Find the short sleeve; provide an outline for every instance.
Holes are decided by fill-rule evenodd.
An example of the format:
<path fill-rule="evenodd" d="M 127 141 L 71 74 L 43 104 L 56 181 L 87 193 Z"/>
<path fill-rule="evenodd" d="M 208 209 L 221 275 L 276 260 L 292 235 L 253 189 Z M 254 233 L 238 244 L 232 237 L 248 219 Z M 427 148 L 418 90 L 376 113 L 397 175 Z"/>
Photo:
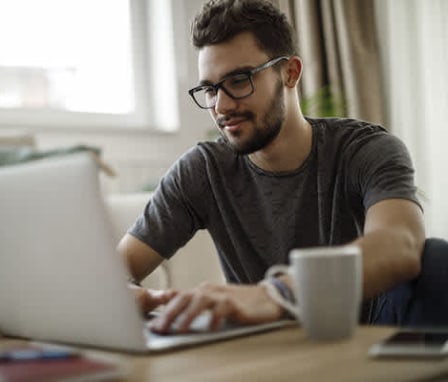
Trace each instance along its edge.
<path fill-rule="evenodd" d="M 348 174 L 351 174 L 351 181 L 354 188 L 361 196 L 364 206 L 366 210 L 374 204 L 384 199 L 397 198 L 407 199 L 416 203 L 421 207 L 416 194 L 416 188 L 414 182 L 414 171 L 411 159 L 407 149 L 401 140 L 397 137 L 385 131 L 378 131 L 376 133 L 364 136 L 352 142 L 350 146 L 351 153 L 348 165 L 349 167 Z"/>
<path fill-rule="evenodd" d="M 185 154 L 173 165 L 162 179 L 153 196 L 146 206 L 143 212 L 128 232 L 154 249 L 164 258 L 169 258 L 190 240 L 197 230 L 204 228 L 205 212 L 196 201 L 200 195 L 207 195 L 207 183 L 204 168 L 204 161 L 198 150 L 192 149 Z"/>

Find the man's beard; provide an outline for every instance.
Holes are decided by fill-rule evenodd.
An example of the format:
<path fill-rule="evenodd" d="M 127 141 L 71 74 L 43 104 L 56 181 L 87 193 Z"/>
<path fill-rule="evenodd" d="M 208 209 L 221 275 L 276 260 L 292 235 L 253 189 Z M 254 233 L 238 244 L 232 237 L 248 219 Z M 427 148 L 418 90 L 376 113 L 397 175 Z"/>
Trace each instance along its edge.
<path fill-rule="evenodd" d="M 276 91 L 271 103 L 267 111 L 262 119 L 262 125 L 255 125 L 255 116 L 251 111 L 231 114 L 225 118 L 236 118 L 241 117 L 254 122 L 253 135 L 248 141 L 238 142 L 233 142 L 228 139 L 224 132 L 220 129 L 219 130 L 224 140 L 239 154 L 246 155 L 257 151 L 265 147 L 273 141 L 278 135 L 281 130 L 285 115 L 282 90 L 283 86 L 281 81 L 278 81 Z M 225 124 L 225 119 L 220 123 Z M 219 121 L 217 121 L 219 126 L 220 126 Z"/>

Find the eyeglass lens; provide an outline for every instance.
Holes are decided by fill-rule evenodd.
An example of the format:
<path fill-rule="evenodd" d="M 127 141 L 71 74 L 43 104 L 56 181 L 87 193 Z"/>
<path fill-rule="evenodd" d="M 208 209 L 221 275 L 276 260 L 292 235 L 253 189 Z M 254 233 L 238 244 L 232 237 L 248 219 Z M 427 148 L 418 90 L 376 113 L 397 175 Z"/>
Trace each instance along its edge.
<path fill-rule="evenodd" d="M 225 79 L 217 85 L 213 86 L 208 86 L 206 85 L 198 89 L 194 92 L 194 96 L 197 102 L 203 107 L 209 108 L 215 106 L 218 89 L 221 88 L 226 92 L 226 94 L 235 99 L 243 98 L 249 96 L 253 91 L 253 87 L 250 79 L 250 75 L 246 73 L 239 74 L 236 74 Z"/>

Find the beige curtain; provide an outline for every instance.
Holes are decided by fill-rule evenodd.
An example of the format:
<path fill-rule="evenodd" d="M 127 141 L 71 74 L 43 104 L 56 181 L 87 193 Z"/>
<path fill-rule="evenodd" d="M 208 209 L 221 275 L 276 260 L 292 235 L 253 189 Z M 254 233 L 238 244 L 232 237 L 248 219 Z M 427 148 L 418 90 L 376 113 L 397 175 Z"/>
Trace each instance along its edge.
<path fill-rule="evenodd" d="M 304 71 L 299 91 L 301 95 L 302 103 L 321 98 L 326 95 L 330 95 L 333 106 L 330 110 L 336 114 L 371 121 L 377 123 L 384 123 L 381 71 L 380 57 L 378 51 L 378 41 L 375 24 L 374 0 L 274 0 L 288 16 L 297 32 L 299 54 L 304 62 Z M 311 115 L 320 111 L 313 111 L 312 107 L 306 111 Z"/>

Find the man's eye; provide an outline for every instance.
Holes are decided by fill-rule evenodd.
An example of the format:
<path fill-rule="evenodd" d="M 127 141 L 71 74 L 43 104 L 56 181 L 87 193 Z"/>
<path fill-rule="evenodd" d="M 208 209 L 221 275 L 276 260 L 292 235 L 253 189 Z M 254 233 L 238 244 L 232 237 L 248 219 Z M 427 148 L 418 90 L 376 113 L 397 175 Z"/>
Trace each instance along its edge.
<path fill-rule="evenodd" d="M 233 87 L 243 86 L 247 84 L 249 80 L 248 76 L 244 74 L 240 75 L 237 75 L 230 78 L 228 80 L 229 85 Z"/>
<path fill-rule="evenodd" d="M 206 87 L 202 89 L 205 94 L 209 95 L 213 95 L 215 92 L 214 88 L 212 87 Z"/>

